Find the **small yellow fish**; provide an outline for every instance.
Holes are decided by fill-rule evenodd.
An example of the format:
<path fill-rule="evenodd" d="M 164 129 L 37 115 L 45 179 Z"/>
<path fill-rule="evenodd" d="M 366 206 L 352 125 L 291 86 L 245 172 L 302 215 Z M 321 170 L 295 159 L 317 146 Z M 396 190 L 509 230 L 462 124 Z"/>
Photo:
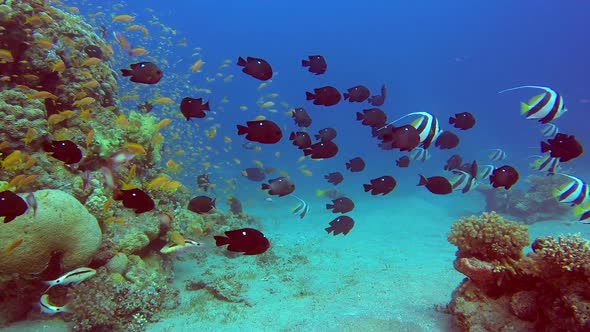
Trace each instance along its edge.
<path fill-rule="evenodd" d="M 153 104 L 173 104 L 174 102 L 171 98 L 165 97 L 160 97 L 152 101 Z"/>
<path fill-rule="evenodd" d="M 117 15 L 112 17 L 113 22 L 117 22 L 124 23 L 130 22 L 134 20 L 134 17 L 130 15 L 126 15 L 124 14 L 122 15 Z"/>
<path fill-rule="evenodd" d="M 175 173 L 179 171 L 180 169 L 180 165 L 179 165 L 171 159 L 166 162 L 166 166 L 170 171 Z"/>
<path fill-rule="evenodd" d="M 102 62 L 102 60 L 98 58 L 94 57 L 92 57 L 87 59 L 83 62 L 82 62 L 81 66 L 85 67 L 92 66 L 96 65 Z"/>
<path fill-rule="evenodd" d="M 238 108 L 242 111 L 247 111 L 248 109 L 248 107 L 243 105 Z"/>
<path fill-rule="evenodd" d="M 207 137 L 210 139 L 212 139 L 216 136 L 217 132 L 217 130 L 216 126 L 214 126 L 210 128 L 207 133 Z"/>
<path fill-rule="evenodd" d="M 171 120 L 172 119 L 166 118 L 165 118 L 158 123 L 156 127 L 156 131 L 158 131 L 170 124 Z"/>
<path fill-rule="evenodd" d="M 19 239 L 14 240 L 8 247 L 3 250 L 2 255 L 2 256 L 6 256 L 8 255 L 19 246 L 21 245 L 24 240 L 23 238 L 19 238 Z"/>
<path fill-rule="evenodd" d="M 201 67 L 206 63 L 200 58 L 191 66 L 191 69 L 192 73 L 200 72 Z"/>
<path fill-rule="evenodd" d="M 253 160 L 253 163 L 259 167 L 261 168 L 263 167 L 263 163 L 261 161 L 257 160 Z"/>
<path fill-rule="evenodd" d="M 145 149 L 141 144 L 135 143 L 129 143 L 126 145 L 126 149 L 131 152 L 137 155 L 147 155 L 147 151 Z"/>
<path fill-rule="evenodd" d="M 271 101 L 269 101 L 262 103 L 260 106 L 260 108 L 264 109 L 265 108 L 269 108 L 274 106 L 275 104 L 275 103 Z"/>
<path fill-rule="evenodd" d="M 224 142 L 229 144 L 230 143 L 232 142 L 231 138 L 227 136 L 224 136 Z"/>

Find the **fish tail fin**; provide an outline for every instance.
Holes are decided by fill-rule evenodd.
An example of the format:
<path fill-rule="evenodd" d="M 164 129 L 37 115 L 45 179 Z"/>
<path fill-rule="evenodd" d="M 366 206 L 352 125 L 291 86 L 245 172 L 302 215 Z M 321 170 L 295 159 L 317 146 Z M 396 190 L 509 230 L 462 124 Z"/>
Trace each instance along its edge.
<path fill-rule="evenodd" d="M 356 120 L 359 121 L 357 120 L 361 120 L 365 117 L 364 116 L 362 113 L 358 112 L 356 114 Z"/>
<path fill-rule="evenodd" d="M 296 136 L 295 137 L 295 132 L 291 132 L 289 138 L 289 140 L 294 140 Z"/>
<path fill-rule="evenodd" d="M 351 169 L 351 165 L 350 162 L 348 162 L 344 165 L 346 165 L 346 169 L 348 170 Z"/>
<path fill-rule="evenodd" d="M 366 192 L 370 191 L 372 188 L 373 187 L 369 184 L 363 184 L 364 190 Z"/>
<path fill-rule="evenodd" d="M 330 233 L 335 230 L 333 226 L 331 226 L 326 228 L 325 227 L 325 231 L 328 233 Z"/>
<path fill-rule="evenodd" d="M 423 175 L 419 175 L 420 177 L 419 184 L 418 182 L 417 186 L 422 186 L 427 185 L 428 181 Z"/>
<path fill-rule="evenodd" d="M 551 146 L 545 142 L 541 142 L 540 145 L 542 154 L 543 153 L 544 153 L 550 150 Z"/>
<path fill-rule="evenodd" d="M 344 100 L 347 100 L 350 96 L 350 94 L 348 93 L 344 93 Z"/>
<path fill-rule="evenodd" d="M 122 74 L 122 76 L 126 77 L 128 76 L 132 76 L 133 71 L 129 69 L 120 69 L 120 70 Z"/>
<path fill-rule="evenodd" d="M 210 110 L 209 101 L 206 102 L 206 103 L 201 106 L 203 106 L 203 110 Z"/>
<path fill-rule="evenodd" d="M 309 67 L 310 65 L 310 61 L 308 60 L 302 60 L 302 66 L 305 67 Z"/>
<path fill-rule="evenodd" d="M 326 204 L 326 209 L 328 209 L 329 210 L 334 208 L 334 205 L 332 204 Z"/>
<path fill-rule="evenodd" d="M 394 161 L 396 162 L 396 166 L 399 166 L 400 165 L 400 161 L 398 160 Z"/>
<path fill-rule="evenodd" d="M 42 149 L 46 152 L 52 152 L 53 150 L 53 146 L 49 140 L 50 139 L 44 138 L 42 142 Z"/>
<path fill-rule="evenodd" d="M 304 156 L 308 156 L 308 155 L 312 154 L 312 150 L 310 149 L 305 149 L 303 150 Z"/>
<path fill-rule="evenodd" d="M 222 246 L 230 243 L 229 239 L 228 237 L 220 236 L 214 236 L 214 238 L 216 242 L 216 246 Z"/>
<path fill-rule="evenodd" d="M 309 92 L 306 91 L 306 100 L 312 100 L 316 97 L 315 96 L 313 93 Z"/>
<path fill-rule="evenodd" d="M 248 133 L 248 128 L 244 126 L 240 125 L 237 125 L 238 133 L 238 135 L 243 135 Z"/>
<path fill-rule="evenodd" d="M 237 63 L 238 66 L 242 66 L 242 67 L 246 66 L 247 62 L 246 60 L 241 57 L 239 57 Z"/>
<path fill-rule="evenodd" d="M 261 187 L 262 190 L 265 190 L 270 189 L 270 185 L 268 184 L 262 184 Z"/>
<path fill-rule="evenodd" d="M 453 124 L 456 123 L 456 119 L 454 117 L 450 117 L 449 120 L 449 124 Z"/>
<path fill-rule="evenodd" d="M 530 107 L 527 103 L 523 102 L 521 102 L 521 114 L 524 114 L 528 112 L 530 108 Z"/>

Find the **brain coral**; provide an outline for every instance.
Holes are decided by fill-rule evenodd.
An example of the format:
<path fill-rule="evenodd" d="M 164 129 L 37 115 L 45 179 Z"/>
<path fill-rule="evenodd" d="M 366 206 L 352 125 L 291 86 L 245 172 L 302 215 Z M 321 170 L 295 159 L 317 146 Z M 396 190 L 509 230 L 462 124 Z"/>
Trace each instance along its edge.
<path fill-rule="evenodd" d="M 507 258 L 511 258 L 516 259 L 521 257 L 523 248 L 530 243 L 527 226 L 506 220 L 494 212 L 490 213 L 483 213 L 480 217 L 472 216 L 468 218 L 463 217 L 452 226 L 452 230 L 448 237 L 449 242 L 458 247 L 457 257 L 474 257 L 485 261 L 500 260 Z"/>
<path fill-rule="evenodd" d="M 18 239 L 23 239 L 22 243 L 7 255 L 0 255 L 0 273 L 39 273 L 45 269 L 49 261 L 52 251 L 63 251 L 63 264 L 65 270 L 70 270 L 87 264 L 98 249 L 102 240 L 102 234 L 95 217 L 91 215 L 81 203 L 72 196 L 59 190 L 41 190 L 34 193 L 38 206 L 35 216 L 32 209 L 8 223 L 0 224 L 0 245 L 2 250 Z"/>

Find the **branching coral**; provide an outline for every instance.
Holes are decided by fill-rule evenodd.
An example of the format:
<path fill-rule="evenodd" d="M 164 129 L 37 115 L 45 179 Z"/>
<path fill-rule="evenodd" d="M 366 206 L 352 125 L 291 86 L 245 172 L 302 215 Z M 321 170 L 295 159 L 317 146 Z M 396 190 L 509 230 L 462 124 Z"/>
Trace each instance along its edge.
<path fill-rule="evenodd" d="M 523 248 L 530 243 L 527 226 L 506 220 L 494 212 L 490 213 L 483 213 L 481 217 L 472 216 L 468 218 L 463 218 L 452 226 L 452 230 L 448 237 L 449 242 L 458 247 L 457 257 L 475 257 L 484 261 L 501 260 L 508 258 L 516 259 L 521 257 Z"/>
<path fill-rule="evenodd" d="M 547 273 L 547 269 L 555 270 L 553 272 L 569 272 L 576 273 L 590 277 L 590 247 L 588 240 L 584 239 L 578 234 L 561 235 L 556 238 L 551 236 L 540 238 L 534 241 L 533 246 L 534 253 L 529 256 L 537 261 L 538 264 L 546 264 L 545 273 Z"/>

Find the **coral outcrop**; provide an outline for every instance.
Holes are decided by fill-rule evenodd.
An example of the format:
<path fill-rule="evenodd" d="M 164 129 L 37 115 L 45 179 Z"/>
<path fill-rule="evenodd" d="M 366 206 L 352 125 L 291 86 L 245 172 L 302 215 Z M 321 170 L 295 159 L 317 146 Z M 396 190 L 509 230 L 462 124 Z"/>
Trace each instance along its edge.
<path fill-rule="evenodd" d="M 71 270 L 89 263 L 101 244 L 102 234 L 95 217 L 89 213 L 81 203 L 72 196 L 62 191 L 49 189 L 33 192 L 38 205 L 36 210 L 30 209 L 24 214 L 5 224 L 0 224 L 0 242 L 3 247 L 8 247 L 15 239 L 23 239 L 22 243 L 7 255 L 0 255 L 0 273 L 37 274 L 44 270 L 48 264 L 53 252 L 63 252 L 63 266 L 65 270 Z"/>
<path fill-rule="evenodd" d="M 577 235 L 564 235 L 557 237 L 544 237 L 535 240 L 532 245 L 532 252 L 525 256 L 523 250 L 529 242 L 526 226 L 505 220 L 493 212 L 478 217 L 463 218 L 454 225 L 448 237 L 450 242 L 458 247 L 457 256 L 454 263 L 456 269 L 467 276 L 453 293 L 453 298 L 448 308 L 463 331 L 590 331 L 590 292 L 587 286 L 590 275 L 590 248 L 588 241 Z"/>

